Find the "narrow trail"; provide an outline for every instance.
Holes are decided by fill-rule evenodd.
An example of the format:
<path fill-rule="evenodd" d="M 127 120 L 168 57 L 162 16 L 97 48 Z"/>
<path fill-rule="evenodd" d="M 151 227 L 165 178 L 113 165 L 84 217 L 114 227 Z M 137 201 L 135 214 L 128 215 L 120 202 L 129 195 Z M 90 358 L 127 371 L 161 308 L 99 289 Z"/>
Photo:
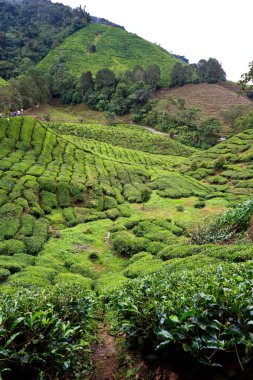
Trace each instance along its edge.
<path fill-rule="evenodd" d="M 143 125 L 139 126 L 135 124 L 136 127 L 140 127 L 145 129 L 152 133 L 164 136 L 168 138 L 172 138 L 171 137 L 169 133 L 159 131 L 151 127 L 145 126 Z"/>
<path fill-rule="evenodd" d="M 100 324 L 99 331 L 100 341 L 96 347 L 93 355 L 93 359 L 95 366 L 90 380 L 116 380 L 117 371 L 119 360 L 119 355 L 120 355 L 115 338 L 109 334 L 106 325 L 103 323 Z"/>

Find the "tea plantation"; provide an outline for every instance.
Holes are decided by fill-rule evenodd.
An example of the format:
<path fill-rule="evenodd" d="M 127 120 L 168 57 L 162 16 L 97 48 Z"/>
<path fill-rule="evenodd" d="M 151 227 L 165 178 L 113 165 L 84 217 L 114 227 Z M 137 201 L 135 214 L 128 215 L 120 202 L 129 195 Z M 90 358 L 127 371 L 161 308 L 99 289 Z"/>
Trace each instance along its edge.
<path fill-rule="evenodd" d="M 73 34 L 64 40 L 64 42 L 50 52 L 38 65 L 39 70 L 46 72 L 49 71 L 60 62 L 65 64 L 67 70 L 79 78 L 83 72 L 90 71 L 95 75 L 100 69 L 107 68 L 118 74 L 125 72 L 127 70 L 132 70 L 137 63 L 145 68 L 150 64 L 156 64 L 160 66 L 161 72 L 161 84 L 165 85 L 169 84 L 171 72 L 175 63 L 180 61 L 159 46 L 151 43 L 134 34 L 126 32 L 125 30 L 106 25 L 89 23 L 89 25 Z M 90 48 L 92 46 L 92 53 Z"/>
<path fill-rule="evenodd" d="M 7 84 L 7 83 L 4 79 L 0 77 L 0 86 L 6 86 Z"/>
<path fill-rule="evenodd" d="M 112 126 L 81 124 L 44 124 L 30 117 L 17 117 L 0 119 L 0 320 L 0 376 L 3 380 L 23 378 L 32 379 L 92 379 L 94 366 L 92 351 L 98 336 L 98 324 L 103 320 L 115 335 L 120 334 L 126 345 L 123 350 L 131 348 L 140 353 L 144 359 L 151 355 L 177 372 L 179 360 L 184 359 L 198 370 L 194 378 L 212 379 L 213 374 L 226 377 L 231 371 L 230 361 L 234 362 L 232 379 L 243 378 L 244 371 L 250 371 L 252 360 L 252 298 L 253 272 L 252 223 L 253 203 L 250 197 L 253 172 L 251 147 L 253 132 L 246 131 L 204 152 L 184 146 L 170 139 L 133 126 L 120 125 Z M 181 379 L 190 379 L 194 372 L 181 373 Z"/>

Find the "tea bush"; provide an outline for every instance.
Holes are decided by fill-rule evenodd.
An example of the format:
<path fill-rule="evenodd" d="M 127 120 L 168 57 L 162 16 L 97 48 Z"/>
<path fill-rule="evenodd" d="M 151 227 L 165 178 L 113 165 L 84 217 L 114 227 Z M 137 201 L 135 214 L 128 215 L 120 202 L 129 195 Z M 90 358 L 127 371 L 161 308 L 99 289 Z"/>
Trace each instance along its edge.
<path fill-rule="evenodd" d="M 78 366 L 84 368 L 89 366 L 89 347 L 93 338 L 94 324 L 94 311 L 95 303 L 93 297 L 81 286 L 55 286 L 57 287 L 40 290 L 15 289 L 15 291 L 8 291 L 0 293 L 0 306 L 1 326 L 0 343 L 1 347 L 0 356 L 0 373 L 4 379 L 8 380 L 17 376 L 28 379 L 48 379 L 72 376 Z"/>
<path fill-rule="evenodd" d="M 121 231 L 113 234 L 111 239 L 115 250 L 118 254 L 126 255 L 127 256 L 131 256 L 141 251 L 144 251 L 148 242 L 148 240 L 144 238 L 140 238 L 136 237 L 132 234 L 126 231 Z"/>
<path fill-rule="evenodd" d="M 240 203 L 233 208 L 214 218 L 208 223 L 198 227 L 193 231 L 191 236 L 192 242 L 198 244 L 202 244 L 214 242 L 219 241 L 228 241 L 237 234 L 241 233 L 246 231 L 250 224 L 251 217 L 253 213 L 253 199 L 248 199 L 247 201 Z"/>
<path fill-rule="evenodd" d="M 180 356 L 180 349 L 189 353 L 209 365 L 215 363 L 220 364 L 221 355 L 233 352 L 238 355 L 241 359 L 252 358 L 252 291 L 253 265 L 251 261 L 243 264 L 227 264 L 220 267 L 214 264 L 205 268 L 188 270 L 182 269 L 171 272 L 161 270 L 149 276 L 129 282 L 120 289 L 110 294 L 110 302 L 109 307 L 113 309 L 118 321 L 118 326 L 132 342 L 134 337 L 136 345 L 140 347 L 147 345 L 153 350 L 157 350 L 157 354 L 164 352 L 177 352 Z"/>

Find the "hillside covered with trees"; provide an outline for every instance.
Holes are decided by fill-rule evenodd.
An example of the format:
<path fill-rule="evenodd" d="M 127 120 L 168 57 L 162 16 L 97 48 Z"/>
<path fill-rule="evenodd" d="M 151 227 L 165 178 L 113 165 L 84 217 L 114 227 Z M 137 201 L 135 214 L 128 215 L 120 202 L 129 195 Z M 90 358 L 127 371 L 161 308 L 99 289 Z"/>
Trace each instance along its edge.
<path fill-rule="evenodd" d="M 1 11 L 0 24 L 0 72 L 2 77 L 6 79 L 24 73 L 46 56 L 48 52 L 58 45 L 69 35 L 86 26 L 89 20 L 89 16 L 85 9 L 79 8 L 74 9 L 59 3 L 53 3 L 48 0 L 28 0 L 16 1 L 0 0 L 0 7 Z"/>

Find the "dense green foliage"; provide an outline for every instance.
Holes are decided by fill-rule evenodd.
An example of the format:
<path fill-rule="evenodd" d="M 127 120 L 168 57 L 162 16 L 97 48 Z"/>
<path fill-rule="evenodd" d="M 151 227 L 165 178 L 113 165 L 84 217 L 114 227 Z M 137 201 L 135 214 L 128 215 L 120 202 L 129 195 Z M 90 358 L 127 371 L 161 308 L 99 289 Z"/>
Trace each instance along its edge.
<path fill-rule="evenodd" d="M 0 56 L 1 54 L 0 69 L 1 75 L 6 79 L 25 72 L 41 60 L 52 49 L 61 43 L 68 36 L 87 25 L 89 18 L 88 14 L 81 7 L 74 9 L 59 3 L 53 3 L 49 1 L 29 0 L 25 0 L 21 2 L 13 2 L 1 0 L 0 5 L 1 9 L 0 30 Z"/>
<path fill-rule="evenodd" d="M 101 69 L 106 68 L 111 70 L 118 75 L 128 70 L 133 70 L 136 64 L 142 65 L 145 70 L 150 64 L 155 64 L 159 66 L 161 71 L 161 84 L 165 85 L 169 83 L 171 71 L 178 60 L 160 47 L 144 40 L 136 35 L 132 34 L 120 29 L 106 25 L 90 23 L 87 27 L 77 32 L 73 35 L 69 37 L 59 46 L 48 54 L 38 65 L 39 69 L 49 72 L 52 68 L 57 66 L 59 63 L 64 64 L 68 72 L 74 76 L 79 78 L 83 72 L 91 71 L 94 76 Z M 96 49 L 95 53 L 90 53 L 89 49 L 91 45 L 95 45 Z"/>
<path fill-rule="evenodd" d="M 18 371 L 33 379 L 43 371 L 44 378 L 84 374 L 90 362 L 89 355 L 90 333 L 96 313 L 93 309 L 80 321 L 82 310 L 87 311 L 93 304 L 92 288 L 111 302 L 109 316 L 115 315 L 118 325 L 113 328 L 122 330 L 137 347 L 149 346 L 151 351 L 157 348 L 158 357 L 166 357 L 168 350 L 174 354 L 177 350 L 205 360 L 207 364 L 220 362 L 220 354 L 236 351 L 241 358 L 251 357 L 251 331 L 247 321 L 251 282 L 252 239 L 252 200 L 247 201 L 215 218 L 217 229 L 211 231 L 207 223 L 193 235 L 193 229 L 182 219 L 192 210 L 188 217 L 192 227 L 195 218 L 203 218 L 213 198 L 223 205 L 227 202 L 233 203 L 250 194 L 252 132 L 248 130 L 202 153 L 161 135 L 156 135 L 135 125 L 43 124 L 29 117 L 13 117 L 0 119 L 0 221 L 0 277 L 2 294 L 9 313 L 4 320 L 14 328 L 3 330 L 4 357 L 3 368 L 10 367 L 13 372 L 3 372 L 2 379 L 8 379 Z M 222 245 L 214 244 L 222 234 L 225 241 L 241 238 L 241 243 Z M 158 208 L 162 201 L 169 206 L 164 211 Z M 26 351 L 19 348 L 25 338 L 27 342 Z M 36 345 L 30 341 L 31 334 L 38 337 Z M 177 215 L 177 221 L 171 216 L 172 204 Z M 63 285 L 71 286 L 71 291 L 62 290 Z M 238 197 L 236 182 L 242 186 Z M 65 308 L 60 307 L 64 295 Z M 33 297 L 33 308 L 28 307 Z M 216 239 L 210 239 L 211 232 Z"/>
<path fill-rule="evenodd" d="M 233 209 L 226 212 L 222 215 L 216 218 L 212 221 L 205 225 L 197 228 L 192 235 L 192 240 L 194 243 L 201 244 L 220 241 L 227 241 L 233 238 L 238 234 L 246 231 L 250 227 L 249 233 L 251 238 L 252 230 L 253 200 L 250 199 L 240 204 Z"/>
<path fill-rule="evenodd" d="M 225 74 L 218 60 L 211 58 L 190 66 L 184 56 L 173 56 L 161 48 L 144 40 L 105 20 L 91 19 L 81 7 L 75 10 L 49 1 L 0 1 L 4 14 L 0 21 L 0 71 L 4 78 L 20 75 L 7 83 L 0 78 L 0 109 L 4 116 L 0 120 L 0 376 L 2 380 L 30 379 L 88 379 L 97 377 L 89 374 L 101 318 L 132 348 L 140 350 L 144 359 L 153 356 L 161 368 L 167 365 L 170 375 L 176 361 L 196 364 L 197 360 L 209 367 L 201 378 L 240 378 L 245 366 L 246 371 L 253 361 L 252 349 L 253 209 L 252 193 L 253 183 L 253 153 L 252 112 L 248 109 L 232 109 L 223 116 L 233 127 L 233 133 L 244 131 L 220 144 L 216 144 L 221 128 L 217 119 L 205 119 L 196 108 L 187 108 L 184 99 L 167 99 L 157 102 L 149 101 L 155 90 L 164 85 L 180 86 L 186 83 L 225 81 Z M 74 123 L 50 122 L 50 115 L 44 115 L 45 124 L 30 117 L 8 117 L 11 110 L 36 106 L 51 97 L 73 106 Z M 79 111 L 90 106 L 93 110 L 107 112 L 107 124 L 85 120 Z M 154 134 L 145 128 L 134 125 L 134 121 L 160 129 L 167 134 Z M 133 122 L 127 124 L 115 122 L 130 111 Z M 143 378 L 137 366 L 133 372 L 126 372 L 126 378 Z M 222 377 L 217 373 L 213 376 L 211 366 L 224 366 Z M 185 378 L 199 378 L 196 370 L 194 376 L 189 372 Z M 160 378 L 160 368 L 155 377 Z"/>
<path fill-rule="evenodd" d="M 38 254 L 47 240 L 50 221 L 49 216 L 58 210 L 61 216 L 59 224 L 70 226 L 89 221 L 108 218 L 113 220 L 127 212 L 119 206 L 125 201 L 143 203 L 143 192 L 150 192 L 149 186 L 153 189 L 157 188 L 161 190 L 161 196 L 180 197 L 183 191 L 184 196 L 197 195 L 209 192 L 209 188 L 185 176 L 177 175 L 167 171 L 175 164 L 182 162 L 183 157 L 175 159 L 171 156 L 164 158 L 160 155 L 149 155 L 140 151 L 123 149 L 103 143 L 97 143 L 93 140 L 83 140 L 59 135 L 53 130 L 30 118 L 18 118 L 0 120 L 1 142 L 0 172 L 1 176 L 0 193 L 0 213 L 1 217 L 0 250 L 3 259 L 0 265 L 4 270 L 3 279 L 7 280 L 10 275 L 13 283 L 28 284 L 21 274 L 17 273 L 23 268 L 30 265 L 30 255 Z M 145 131 L 142 136 L 147 139 L 147 146 L 154 152 L 167 145 L 172 154 L 180 153 L 181 146 L 161 138 L 156 139 L 151 133 Z M 41 268 L 40 277 L 31 279 L 35 284 L 50 283 L 51 274 Z M 126 143 L 129 147 L 135 133 L 141 135 L 142 131 L 134 127 L 130 127 L 129 133 L 125 130 Z M 164 186 L 171 181 L 175 185 L 166 193 Z M 85 130 L 97 133 L 96 126 L 90 126 Z M 183 149 L 182 154 L 190 155 L 190 150 Z M 154 177 L 154 169 L 161 168 Z M 180 184 L 180 193 L 175 183 Z M 123 125 L 118 131 L 122 133 Z M 32 273 L 30 268 L 27 273 Z"/>
<path fill-rule="evenodd" d="M 189 166 L 182 170 L 186 170 L 188 174 L 199 180 L 201 179 L 206 182 L 215 186 L 218 191 L 224 193 L 231 194 L 231 199 L 233 198 L 236 203 L 241 196 L 251 196 L 252 192 L 252 178 L 253 174 L 252 169 L 252 144 L 253 134 L 251 129 L 234 136 L 229 139 L 202 153 L 192 156 L 192 160 Z"/>
<path fill-rule="evenodd" d="M 1 322 L 0 343 L 1 347 L 0 356 L 0 376 L 4 379 L 23 378 L 34 379 L 71 378 L 77 369 L 81 372 L 88 368 L 90 361 L 89 357 L 90 345 L 93 339 L 93 330 L 96 322 L 93 320 L 95 304 L 94 298 L 80 286 L 61 286 L 53 288 L 47 288 L 43 290 L 19 290 L 3 292 L 0 296 L 0 316 Z"/>
<path fill-rule="evenodd" d="M 119 326 L 133 345 L 133 341 L 144 350 L 147 346 L 151 352 L 155 349 L 167 357 L 176 353 L 182 357 L 182 351 L 189 353 L 196 358 L 209 365 L 215 363 L 221 365 L 224 361 L 221 354 L 225 355 L 233 352 L 237 360 L 252 358 L 252 307 L 251 303 L 252 293 L 252 262 L 244 264 L 228 264 L 221 266 L 213 265 L 206 267 L 202 265 L 202 269 L 190 269 L 186 267 L 173 272 L 163 271 L 141 279 L 130 282 L 120 290 L 111 295 L 110 307 L 114 309 L 117 317 Z"/>
<path fill-rule="evenodd" d="M 173 97 L 169 97 L 160 101 L 152 100 L 145 105 L 134 115 L 133 120 L 141 124 L 150 126 L 162 131 L 169 133 L 171 137 L 173 137 L 183 144 L 206 149 L 217 144 L 218 138 L 222 128 L 220 121 L 214 117 L 207 118 L 202 115 L 199 109 L 186 107 L 184 99 L 174 99 Z"/>
<path fill-rule="evenodd" d="M 222 68 L 221 64 L 214 58 L 209 58 L 208 61 L 202 59 L 196 64 L 184 65 L 181 63 L 177 63 L 174 67 L 171 74 L 171 86 L 181 86 L 185 84 L 192 83 L 200 83 L 204 82 L 209 83 L 215 83 L 227 80 L 226 79 L 226 74 Z"/>
<path fill-rule="evenodd" d="M 198 151 L 193 148 L 185 146 L 172 139 L 156 134 L 151 133 L 142 127 L 137 127 L 133 125 L 119 124 L 111 126 L 84 124 L 65 124 L 51 123 L 51 127 L 59 133 L 66 135 L 80 137 L 85 145 L 92 144 L 91 140 L 96 140 L 93 143 L 92 148 L 99 147 L 99 141 L 105 143 L 111 144 L 111 145 L 128 149 L 141 151 L 149 153 L 162 155 L 166 156 L 171 155 L 179 157 L 182 156 L 187 157 Z M 150 160 L 156 156 L 149 156 Z"/>
<path fill-rule="evenodd" d="M 4 79 L 0 77 L 0 86 L 6 86 L 8 84 Z"/>

